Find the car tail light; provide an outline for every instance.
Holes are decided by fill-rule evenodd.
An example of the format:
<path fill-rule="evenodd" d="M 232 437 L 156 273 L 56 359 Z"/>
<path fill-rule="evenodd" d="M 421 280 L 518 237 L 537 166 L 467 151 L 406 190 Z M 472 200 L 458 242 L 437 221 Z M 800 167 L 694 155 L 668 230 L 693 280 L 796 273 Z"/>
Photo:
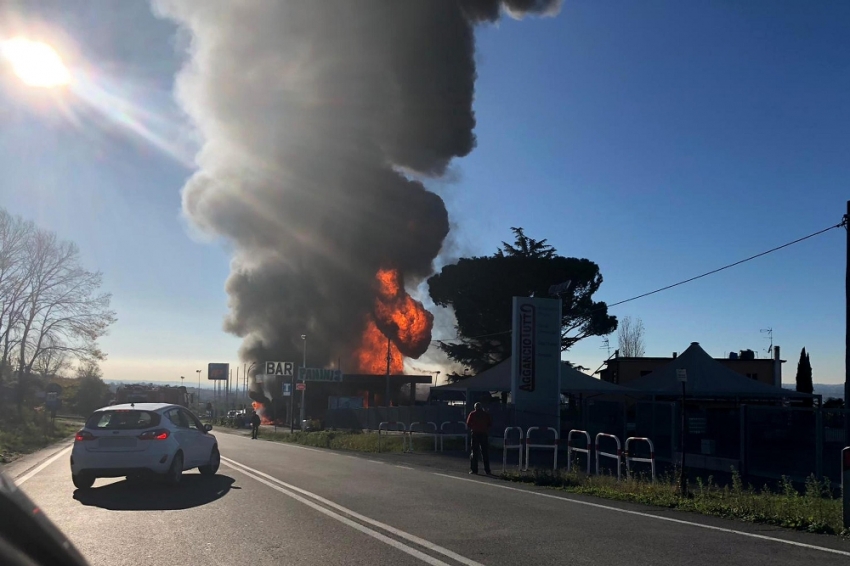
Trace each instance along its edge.
<path fill-rule="evenodd" d="M 77 442 L 95 440 L 95 436 L 91 433 L 85 430 L 81 430 L 76 433 L 75 437 L 75 441 Z"/>
<path fill-rule="evenodd" d="M 156 429 L 158 430 L 147 431 L 138 436 L 138 440 L 164 440 L 169 438 L 170 434 L 168 430 L 164 429 Z"/>

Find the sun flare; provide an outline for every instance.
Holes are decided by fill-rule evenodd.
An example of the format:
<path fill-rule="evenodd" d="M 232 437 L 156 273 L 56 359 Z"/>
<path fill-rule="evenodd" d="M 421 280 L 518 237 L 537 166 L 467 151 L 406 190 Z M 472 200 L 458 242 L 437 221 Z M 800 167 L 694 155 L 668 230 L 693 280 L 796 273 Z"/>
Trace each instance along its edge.
<path fill-rule="evenodd" d="M 33 87 L 50 88 L 66 85 L 70 82 L 71 76 L 58 53 L 48 44 L 23 38 L 14 38 L 0 43 L 0 52 L 10 63 L 15 74 L 26 84 Z"/>

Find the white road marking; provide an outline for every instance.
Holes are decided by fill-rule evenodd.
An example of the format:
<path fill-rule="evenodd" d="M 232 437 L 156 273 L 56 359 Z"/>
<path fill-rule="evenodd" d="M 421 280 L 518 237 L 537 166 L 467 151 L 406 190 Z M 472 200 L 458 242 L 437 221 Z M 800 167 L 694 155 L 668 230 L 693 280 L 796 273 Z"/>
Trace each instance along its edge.
<path fill-rule="evenodd" d="M 395 465 L 395 467 L 408 470 L 415 470 L 413 469 L 415 468 L 402 465 Z"/>
<path fill-rule="evenodd" d="M 221 457 L 223 461 L 246 475 L 319 511 L 381 541 L 433 565 L 450 565 L 433 557 L 366 527 L 298 495 L 299 493 L 323 504 L 346 514 L 362 522 L 381 529 L 403 539 L 440 554 L 467 566 L 484 566 L 484 565 L 431 542 L 365 516 L 318 495 L 282 481 L 274 477 L 225 457 Z"/>
<path fill-rule="evenodd" d="M 563 502 L 586 506 L 664 521 L 743 536 L 836 554 L 850 556 L 850 552 L 773 537 L 726 528 L 709 525 L 642 512 L 630 510 L 594 503 L 572 499 L 565 497 L 543 493 L 536 491 L 523 489 L 465 478 L 434 472 L 434 475 L 456 480 L 474 483 L 484 486 L 498 488 L 558 500 Z"/>
<path fill-rule="evenodd" d="M 369 459 L 366 461 L 373 463 L 379 464 L 383 464 L 385 462 L 374 460 Z"/>
<path fill-rule="evenodd" d="M 72 448 L 72 446 L 68 446 L 52 456 L 27 473 L 14 480 L 15 484 L 19 486 L 43 470 L 57 460 L 68 453 Z"/>

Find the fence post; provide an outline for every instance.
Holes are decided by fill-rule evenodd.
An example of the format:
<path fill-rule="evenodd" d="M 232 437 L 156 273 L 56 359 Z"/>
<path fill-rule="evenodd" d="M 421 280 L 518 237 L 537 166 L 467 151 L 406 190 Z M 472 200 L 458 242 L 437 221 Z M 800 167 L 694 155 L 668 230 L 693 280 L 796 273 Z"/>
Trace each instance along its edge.
<path fill-rule="evenodd" d="M 815 411 L 816 443 L 815 461 L 816 478 L 820 479 L 823 478 L 823 447 L 824 437 L 822 411 L 821 407 L 817 407 Z"/>

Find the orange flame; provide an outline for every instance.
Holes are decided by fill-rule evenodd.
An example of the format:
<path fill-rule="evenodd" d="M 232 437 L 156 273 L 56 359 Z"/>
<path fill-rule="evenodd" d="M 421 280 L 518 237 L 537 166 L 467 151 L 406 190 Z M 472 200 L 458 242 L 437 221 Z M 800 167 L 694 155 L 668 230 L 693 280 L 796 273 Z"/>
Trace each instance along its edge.
<path fill-rule="evenodd" d="M 265 412 L 265 406 L 261 403 L 253 400 L 252 405 L 253 408 L 261 418 L 261 424 L 265 425 L 269 425 L 274 424 L 272 420 L 266 417 Z"/>
<path fill-rule="evenodd" d="M 408 357 L 417 358 L 426 351 L 430 343 L 433 315 L 424 308 L 422 304 L 410 297 L 404 289 L 400 273 L 396 270 L 382 270 L 377 271 L 376 278 L 378 285 L 378 296 L 376 300 L 374 312 L 378 325 L 392 336 L 393 340 Z"/>
<path fill-rule="evenodd" d="M 394 374 L 402 373 L 404 356 L 418 358 L 426 351 L 430 343 L 433 315 L 424 308 L 422 304 L 410 297 L 405 290 L 400 272 L 394 269 L 379 269 L 375 276 L 376 290 L 377 295 L 372 315 L 367 318 L 360 346 L 354 356 L 359 372 L 375 374 L 385 374 L 387 366 L 387 340 L 390 339 L 390 372 Z"/>
<path fill-rule="evenodd" d="M 362 337 L 361 345 L 355 353 L 355 358 L 358 363 L 358 372 L 372 374 L 386 374 L 387 358 L 387 339 L 378 328 L 373 320 L 369 318 Z M 395 375 L 403 372 L 403 358 L 397 347 L 391 344 L 390 349 L 391 356 L 390 367 L 390 373 Z"/>

